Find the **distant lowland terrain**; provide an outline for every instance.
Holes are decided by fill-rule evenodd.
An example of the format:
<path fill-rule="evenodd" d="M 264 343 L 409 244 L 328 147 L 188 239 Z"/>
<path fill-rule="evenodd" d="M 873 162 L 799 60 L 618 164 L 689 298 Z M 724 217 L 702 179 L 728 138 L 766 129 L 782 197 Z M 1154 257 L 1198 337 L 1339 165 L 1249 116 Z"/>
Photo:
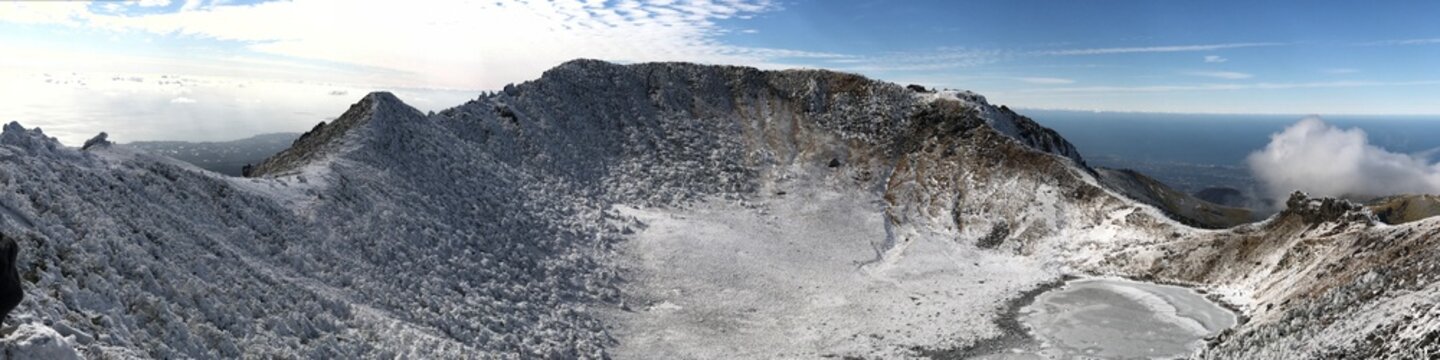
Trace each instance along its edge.
<path fill-rule="evenodd" d="M 218 173 L 233 176 L 240 176 L 245 165 L 257 163 L 289 147 L 300 134 L 296 133 L 268 133 L 231 141 L 205 142 L 170 141 L 141 141 L 129 143 L 130 146 L 190 163 L 198 167 Z"/>

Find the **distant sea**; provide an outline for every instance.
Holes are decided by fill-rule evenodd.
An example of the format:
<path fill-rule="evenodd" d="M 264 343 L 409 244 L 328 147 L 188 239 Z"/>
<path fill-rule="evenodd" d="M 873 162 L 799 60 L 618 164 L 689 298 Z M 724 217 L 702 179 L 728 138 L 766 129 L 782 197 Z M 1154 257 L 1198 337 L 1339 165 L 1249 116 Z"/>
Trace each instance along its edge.
<path fill-rule="evenodd" d="M 1221 186 L 1247 190 L 1253 189 L 1254 181 L 1245 162 L 1245 157 L 1269 144 L 1271 135 L 1306 117 L 1302 115 L 1230 115 L 1097 112 L 1040 110 L 1016 110 L 1043 125 L 1054 129 L 1076 146 L 1091 165 L 1139 170 L 1183 191 L 1192 192 L 1211 186 Z M 1359 127 L 1367 133 L 1370 143 L 1393 152 L 1406 153 L 1420 153 L 1440 147 L 1440 116 L 1320 116 L 1328 124 L 1344 128 Z"/>

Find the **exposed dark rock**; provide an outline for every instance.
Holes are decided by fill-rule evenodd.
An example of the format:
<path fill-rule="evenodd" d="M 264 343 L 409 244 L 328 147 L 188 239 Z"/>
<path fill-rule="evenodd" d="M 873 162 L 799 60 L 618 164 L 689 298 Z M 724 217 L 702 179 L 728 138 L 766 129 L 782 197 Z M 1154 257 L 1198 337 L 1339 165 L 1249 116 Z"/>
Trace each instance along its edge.
<path fill-rule="evenodd" d="M 992 249 L 1001 245 L 1010 234 L 1010 228 L 1007 222 L 998 222 L 992 227 L 990 232 L 984 237 L 978 239 L 976 245 L 981 248 L 986 249 Z"/>
<path fill-rule="evenodd" d="M 501 117 L 511 121 L 512 122 L 516 121 L 516 116 L 512 110 L 508 106 L 500 105 L 496 105 L 495 108 L 495 112 L 498 113 Z"/>
<path fill-rule="evenodd" d="M 23 300 L 24 294 L 16 267 L 18 255 L 18 244 L 12 239 L 0 234 L 0 322 L 8 318 L 8 314 L 17 307 L 19 303 Z"/>
<path fill-rule="evenodd" d="M 1297 216 L 1307 224 L 1318 224 L 1328 222 L 1357 222 L 1371 225 L 1377 221 L 1373 214 L 1363 206 L 1344 199 L 1330 198 L 1312 198 L 1303 192 L 1297 191 L 1292 193 L 1286 203 L 1286 210 L 1282 211 L 1281 216 Z"/>
<path fill-rule="evenodd" d="M 107 140 L 108 134 L 104 132 L 102 132 L 97 135 L 87 140 L 83 143 L 82 150 L 89 150 L 95 147 L 107 147 L 112 144 Z"/>
<path fill-rule="evenodd" d="M 836 168 L 842 165 L 842 163 L 836 158 L 832 158 L 827 165 L 828 167 L 832 168 Z"/>
<path fill-rule="evenodd" d="M 934 91 L 930 90 L 923 86 L 915 84 L 911 84 L 906 86 L 906 88 L 912 91 L 918 92 L 921 93 L 930 93 Z"/>

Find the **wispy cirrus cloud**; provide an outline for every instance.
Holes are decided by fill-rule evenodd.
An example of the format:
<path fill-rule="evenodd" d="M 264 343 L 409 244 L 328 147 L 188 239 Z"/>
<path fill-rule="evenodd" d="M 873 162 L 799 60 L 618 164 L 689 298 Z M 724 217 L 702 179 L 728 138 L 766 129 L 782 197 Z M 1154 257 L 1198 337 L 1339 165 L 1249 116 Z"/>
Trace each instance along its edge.
<path fill-rule="evenodd" d="M 869 56 L 834 59 L 830 63 L 843 64 L 838 70 L 857 72 L 898 72 L 931 71 L 981 66 L 996 63 L 1014 54 L 1003 50 L 956 47 L 942 47 L 926 51 L 906 52 L 895 52 Z"/>
<path fill-rule="evenodd" d="M 1036 52 L 1036 54 L 1045 55 L 1071 56 L 1078 55 L 1096 55 L 1119 54 L 1144 53 L 1184 52 L 1211 51 L 1224 49 L 1258 47 L 1265 47 L 1286 45 L 1283 43 L 1261 42 L 1253 43 L 1234 43 L 1187 45 L 1173 45 L 1138 47 L 1085 48 L 1079 49 L 1071 49 L 1049 50 Z"/>
<path fill-rule="evenodd" d="M 582 57 L 624 62 L 657 61 L 685 61 L 773 67 L 803 59 L 842 59 L 849 55 L 785 49 L 736 46 L 723 43 L 719 36 L 733 32 L 717 23 L 724 20 L 746 18 L 780 8 L 774 0 L 662 0 L 458 2 L 443 1 L 370 3 L 360 6 L 345 1 L 267 2 L 246 5 L 186 7 L 201 2 L 191 1 L 171 12 L 113 13 L 77 2 L 0 3 L 0 23 L 55 24 L 116 33 L 148 33 L 154 36 L 208 39 L 231 43 L 241 50 L 273 56 L 388 70 L 403 74 L 382 79 L 392 85 L 462 88 L 498 88 L 504 84 L 534 78 L 542 71 L 561 62 Z M 171 5 L 166 0 L 142 5 Z"/>
<path fill-rule="evenodd" d="M 1215 78 L 1233 80 L 1247 79 L 1255 77 L 1252 74 L 1229 71 L 1194 71 L 1186 73 L 1186 74 L 1194 76 L 1208 77 Z"/>
<path fill-rule="evenodd" d="M 1023 82 L 1033 84 L 1058 85 L 1061 84 L 1071 84 L 1075 83 L 1075 80 L 1062 78 L 1048 77 L 1022 77 L 1015 79 Z"/>
<path fill-rule="evenodd" d="M 1361 43 L 1358 45 L 1372 46 L 1421 45 L 1425 45 L 1440 44 L 1440 38 L 1421 38 L 1417 39 L 1405 39 L 1385 40 Z"/>
<path fill-rule="evenodd" d="M 1228 61 L 1228 59 L 1217 55 L 1206 55 L 1202 60 L 1206 63 L 1223 63 Z"/>

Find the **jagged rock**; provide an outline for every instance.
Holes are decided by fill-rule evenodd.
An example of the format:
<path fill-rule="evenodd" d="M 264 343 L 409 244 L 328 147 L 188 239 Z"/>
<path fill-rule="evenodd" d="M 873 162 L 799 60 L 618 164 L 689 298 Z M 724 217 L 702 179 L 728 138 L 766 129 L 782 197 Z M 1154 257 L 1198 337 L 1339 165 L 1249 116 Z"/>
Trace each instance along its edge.
<path fill-rule="evenodd" d="M 24 291 L 16 268 L 19 250 L 19 245 L 10 237 L 0 234 L 0 322 L 4 321 L 15 308 L 20 304 L 24 297 Z"/>
<path fill-rule="evenodd" d="M 919 93 L 930 93 L 934 91 L 930 90 L 923 86 L 915 84 L 911 84 L 906 86 L 907 89 Z"/>
<path fill-rule="evenodd" d="M 1329 222 L 1355 222 L 1367 224 L 1372 224 L 1378 221 L 1373 214 L 1363 206 L 1345 199 L 1329 198 L 1311 198 L 1306 193 L 1299 191 L 1294 191 L 1286 201 L 1286 210 L 1282 211 L 1281 216 L 1297 216 L 1308 224 L 1317 224 Z"/>
<path fill-rule="evenodd" d="M 112 144 L 107 139 L 109 134 L 102 132 L 97 135 L 87 140 L 83 143 L 82 150 L 89 150 L 96 147 L 107 147 Z"/>

